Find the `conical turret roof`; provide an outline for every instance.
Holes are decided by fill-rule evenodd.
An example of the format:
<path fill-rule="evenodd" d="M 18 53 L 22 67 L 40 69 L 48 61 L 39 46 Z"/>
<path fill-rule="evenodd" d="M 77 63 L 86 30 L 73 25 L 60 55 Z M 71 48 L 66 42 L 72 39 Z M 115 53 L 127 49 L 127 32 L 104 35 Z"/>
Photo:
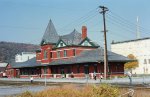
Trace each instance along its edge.
<path fill-rule="evenodd" d="M 57 42 L 59 39 L 59 35 L 58 35 L 54 25 L 51 19 L 48 24 L 42 39 L 41 44 L 42 46 L 43 42 L 45 44 L 51 43 L 52 44 L 58 43 Z"/>

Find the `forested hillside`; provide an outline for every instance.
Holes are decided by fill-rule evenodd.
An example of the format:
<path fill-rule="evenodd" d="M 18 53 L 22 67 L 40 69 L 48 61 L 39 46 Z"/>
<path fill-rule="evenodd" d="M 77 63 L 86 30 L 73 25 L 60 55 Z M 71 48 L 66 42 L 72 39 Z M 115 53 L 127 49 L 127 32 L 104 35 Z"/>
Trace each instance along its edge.
<path fill-rule="evenodd" d="M 39 46 L 37 45 L 30 44 L 20 43 L 6 42 L 0 42 L 0 62 L 9 62 L 14 59 L 16 54 L 23 52 L 35 52 L 35 50 L 39 49 Z"/>

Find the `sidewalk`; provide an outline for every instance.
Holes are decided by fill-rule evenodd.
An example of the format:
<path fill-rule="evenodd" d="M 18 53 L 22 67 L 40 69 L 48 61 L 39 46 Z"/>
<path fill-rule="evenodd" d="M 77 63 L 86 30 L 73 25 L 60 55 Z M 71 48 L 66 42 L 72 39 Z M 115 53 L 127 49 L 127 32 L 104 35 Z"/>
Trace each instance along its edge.
<path fill-rule="evenodd" d="M 49 82 L 56 83 L 86 83 L 84 84 L 89 83 L 95 83 L 95 84 L 99 83 L 103 83 L 118 84 L 130 84 L 130 80 L 127 78 L 115 78 L 110 80 L 106 80 L 102 79 L 100 82 L 100 79 L 95 80 L 93 79 L 88 79 L 84 78 L 80 79 L 74 78 L 49 78 L 45 79 L 34 79 L 34 82 L 46 82 L 51 83 Z M 145 83 L 143 84 L 150 84 L 150 77 L 144 78 L 141 77 L 137 78 L 132 78 L 132 84 L 134 85 L 141 84 Z M 0 78 L 0 81 L 7 81 L 22 82 L 30 82 L 30 79 L 16 78 Z"/>

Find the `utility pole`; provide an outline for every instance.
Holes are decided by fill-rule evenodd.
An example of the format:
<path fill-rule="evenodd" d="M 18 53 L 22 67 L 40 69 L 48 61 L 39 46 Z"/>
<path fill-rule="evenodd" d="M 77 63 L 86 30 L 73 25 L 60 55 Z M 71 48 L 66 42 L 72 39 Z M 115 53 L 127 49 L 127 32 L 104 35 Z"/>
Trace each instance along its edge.
<path fill-rule="evenodd" d="M 102 11 L 100 12 L 103 16 L 104 32 L 103 30 L 104 34 L 104 79 L 108 78 L 107 77 L 107 76 L 108 70 L 107 72 L 108 62 L 107 49 L 107 41 L 106 34 L 107 30 L 106 29 L 105 16 L 106 11 L 108 11 L 108 8 L 103 6 L 99 6 L 100 9 L 101 7 Z"/>

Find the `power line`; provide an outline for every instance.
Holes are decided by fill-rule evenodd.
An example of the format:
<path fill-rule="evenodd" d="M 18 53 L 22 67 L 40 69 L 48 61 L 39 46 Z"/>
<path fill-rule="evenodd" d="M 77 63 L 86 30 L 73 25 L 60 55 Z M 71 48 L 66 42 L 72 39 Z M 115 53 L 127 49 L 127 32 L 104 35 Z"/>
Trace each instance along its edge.
<path fill-rule="evenodd" d="M 98 8 L 95 9 L 94 7 L 94 9 L 88 12 L 88 13 L 81 17 L 68 24 L 61 28 L 59 29 L 67 28 L 72 25 L 73 26 L 74 25 L 78 25 L 79 23 L 86 22 L 88 20 L 90 19 L 88 18 L 91 18 L 95 16 L 97 14 L 98 10 L 97 11 Z"/>
<path fill-rule="evenodd" d="M 135 36 L 135 32 L 136 33 L 134 29 L 133 31 L 133 29 L 122 22 L 120 21 L 115 20 L 117 19 L 112 19 L 112 17 L 108 17 L 108 22 L 114 25 L 110 26 L 113 27 L 115 24 L 116 26 L 114 27 L 118 27 L 118 29 L 124 30 L 129 32 L 131 33 L 127 33 L 130 34 L 131 34 Z M 126 32 L 124 35 L 127 35 Z M 147 35 L 149 34 L 143 33 Z M 128 35 L 129 36 L 131 35 Z"/>
<path fill-rule="evenodd" d="M 98 15 L 98 13 L 94 15 L 85 20 L 79 24 L 78 25 L 78 26 L 92 19 L 96 16 Z"/>
<path fill-rule="evenodd" d="M 116 20 L 119 20 L 124 23 L 127 24 L 128 26 L 131 26 L 134 27 L 136 29 L 136 23 L 134 23 L 114 13 L 114 12 L 110 11 L 112 13 L 108 15 L 110 15 L 117 19 Z M 142 31 L 142 33 L 144 33 L 149 35 L 149 33 L 148 32 L 150 32 L 150 30 L 147 29 L 141 26 L 139 26 L 141 31 Z M 147 31 L 149 31 L 147 32 Z M 147 31 L 146 31 L 147 30 Z"/>
<path fill-rule="evenodd" d="M 134 31 L 131 26 L 127 25 L 124 23 L 116 19 L 115 19 L 108 15 L 108 21 L 113 23 L 128 31 L 130 32 L 134 32 L 130 34 L 136 35 L 133 33 L 135 33 L 135 29 Z"/>
<path fill-rule="evenodd" d="M 116 25 L 114 26 L 119 28 L 118 29 L 124 30 L 130 32 L 134 32 L 130 29 L 129 29 L 122 25 L 117 22 L 111 21 L 113 20 L 108 19 L 108 23 L 114 24 L 112 26 Z M 133 35 L 135 34 L 133 33 L 128 33 Z M 119 30 L 119 32 L 120 32 L 120 31 Z M 125 34 L 126 34 L 126 33 L 125 32 Z"/>

